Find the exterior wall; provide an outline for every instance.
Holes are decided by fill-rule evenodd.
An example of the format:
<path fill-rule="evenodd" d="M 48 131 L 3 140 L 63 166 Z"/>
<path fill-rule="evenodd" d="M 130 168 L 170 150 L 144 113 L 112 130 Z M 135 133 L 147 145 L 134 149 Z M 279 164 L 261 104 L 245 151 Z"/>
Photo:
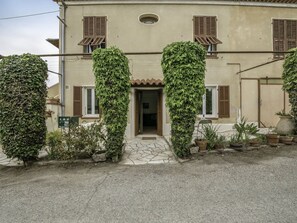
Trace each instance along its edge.
<path fill-rule="evenodd" d="M 155 4 L 146 5 L 142 4 L 135 5 L 131 4 L 127 5 L 123 4 L 115 5 L 107 4 L 105 5 L 68 5 L 66 12 L 66 26 L 65 53 L 78 53 L 83 51 L 82 46 L 77 45 L 83 36 L 83 16 L 107 16 L 107 47 L 116 46 L 126 52 L 161 52 L 166 45 L 176 41 L 193 41 L 193 15 L 217 16 L 217 37 L 224 43 L 217 46 L 218 51 L 273 51 L 272 30 L 272 19 L 276 18 L 297 19 L 297 8 L 258 7 L 246 6 L 209 5 Z M 228 63 L 240 63 L 242 70 L 273 60 L 273 54 L 219 54 L 217 59 L 207 59 L 206 84 L 225 85 L 230 85 L 230 118 L 219 119 L 215 122 L 226 123 L 235 122 L 238 117 L 240 105 L 240 78 L 281 77 L 282 69 L 282 62 L 277 62 L 237 75 L 240 66 L 234 65 L 228 65 Z M 92 60 L 80 57 L 66 57 L 66 68 L 65 115 L 72 115 L 73 107 L 73 86 L 94 85 L 94 77 L 92 71 Z M 161 54 L 157 55 L 128 55 L 130 68 L 133 79 L 145 79 L 150 78 L 163 79 L 161 67 Z M 144 13 L 152 13 L 159 16 L 159 22 L 152 25 L 141 24 L 137 18 Z M 254 85 L 250 88 L 245 86 L 243 96 L 248 98 L 250 89 L 256 90 Z M 164 117 L 163 121 L 166 126 L 169 122 L 168 112 L 163 109 Z M 132 114 L 134 99 L 131 93 L 130 114 Z M 129 114 L 129 124 L 133 122 L 133 116 Z M 254 110 L 256 105 L 252 104 Z"/>

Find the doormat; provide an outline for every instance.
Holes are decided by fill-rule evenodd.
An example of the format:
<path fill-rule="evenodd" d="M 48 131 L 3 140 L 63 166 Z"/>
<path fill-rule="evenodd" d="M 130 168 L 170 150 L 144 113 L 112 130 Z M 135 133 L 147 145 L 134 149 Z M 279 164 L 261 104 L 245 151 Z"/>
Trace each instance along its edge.
<path fill-rule="evenodd" d="M 142 137 L 142 140 L 156 140 L 156 137 Z"/>

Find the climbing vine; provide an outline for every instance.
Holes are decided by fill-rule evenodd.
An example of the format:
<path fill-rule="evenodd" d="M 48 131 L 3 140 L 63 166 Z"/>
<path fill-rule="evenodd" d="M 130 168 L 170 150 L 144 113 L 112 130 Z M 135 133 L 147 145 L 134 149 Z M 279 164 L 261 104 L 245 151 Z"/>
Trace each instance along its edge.
<path fill-rule="evenodd" d="M 287 54 L 285 61 L 283 65 L 284 70 L 282 75 L 284 83 L 283 88 L 288 94 L 289 96 L 289 101 L 291 105 L 291 111 L 294 119 L 295 127 L 295 132 L 297 132 L 297 48 L 290 50 L 291 53 Z"/>
<path fill-rule="evenodd" d="M 204 47 L 192 42 L 175 42 L 165 47 L 163 51 L 162 61 L 161 63 L 164 75 L 164 79 L 166 98 L 166 105 L 168 106 L 171 120 L 171 139 L 175 153 L 180 157 L 186 157 L 189 153 L 189 145 L 192 139 L 192 135 L 194 130 L 195 119 L 202 104 L 202 97 L 205 92 L 204 78 L 205 76 L 205 55 L 206 55 Z"/>
<path fill-rule="evenodd" d="M 107 152 L 107 157 L 112 157 L 121 155 L 125 131 L 127 124 L 127 115 L 129 102 L 130 82 L 130 75 L 127 58 L 122 51 L 114 47 L 104 49 L 98 49 L 94 51 L 92 56 L 93 60 L 93 68 L 96 80 L 96 94 L 99 99 L 99 103 L 102 109 L 104 123 L 105 123 L 107 131 L 107 137 L 105 145 Z"/>
<path fill-rule="evenodd" d="M 1 60 L 0 65 L 0 139 L 4 153 L 11 158 L 17 158 L 26 162 L 34 159 L 38 156 L 39 150 L 45 145 L 46 129 L 45 117 L 46 105 L 46 100 L 47 90 L 45 81 L 47 78 L 47 65 L 42 59 L 37 56 L 29 54 L 24 54 L 19 56 L 17 55 L 9 56 Z"/>

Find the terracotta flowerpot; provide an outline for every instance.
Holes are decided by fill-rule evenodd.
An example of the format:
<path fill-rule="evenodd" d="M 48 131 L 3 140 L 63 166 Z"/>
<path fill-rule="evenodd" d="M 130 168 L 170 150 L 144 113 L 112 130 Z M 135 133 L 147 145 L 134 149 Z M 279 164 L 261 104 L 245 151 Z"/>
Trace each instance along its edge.
<path fill-rule="evenodd" d="M 267 143 L 270 145 L 274 145 L 278 143 L 279 143 L 279 135 L 275 134 L 268 134 L 266 135 Z"/>
<path fill-rule="evenodd" d="M 196 145 L 199 147 L 199 151 L 202 152 L 206 151 L 207 145 L 207 141 L 205 140 L 195 140 Z"/>
<path fill-rule="evenodd" d="M 259 147 L 260 145 L 260 140 L 256 138 L 252 139 L 249 141 L 250 146 L 255 147 Z"/>
<path fill-rule="evenodd" d="M 287 136 L 280 136 L 280 140 L 278 140 L 282 143 L 283 143 L 287 145 L 289 145 L 293 144 L 293 138 L 295 137 Z"/>

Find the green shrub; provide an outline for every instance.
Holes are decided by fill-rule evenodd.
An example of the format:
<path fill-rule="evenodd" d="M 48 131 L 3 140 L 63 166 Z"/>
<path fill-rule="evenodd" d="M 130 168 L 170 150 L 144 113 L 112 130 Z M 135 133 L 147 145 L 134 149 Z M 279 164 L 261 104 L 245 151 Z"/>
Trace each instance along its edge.
<path fill-rule="evenodd" d="M 205 92 L 204 80 L 205 74 L 205 51 L 204 47 L 192 42 L 175 42 L 165 47 L 163 51 L 162 61 L 161 63 L 164 75 L 165 90 L 166 96 L 166 105 L 168 106 L 171 120 L 171 139 L 175 153 L 180 157 L 184 157 L 189 155 L 189 145 L 191 142 L 196 117 L 202 105 L 202 97 Z"/>
<path fill-rule="evenodd" d="M 50 159 L 63 160 L 74 159 L 78 159 L 82 157 L 90 157 L 94 154 L 105 150 L 104 145 L 105 140 L 105 136 L 102 122 L 96 122 L 86 126 L 81 126 L 73 125 L 68 129 L 61 131 L 57 131 L 51 132 L 47 134 L 47 151 Z"/>
<path fill-rule="evenodd" d="M 284 81 L 283 88 L 288 94 L 289 96 L 289 101 L 291 105 L 291 113 L 292 113 L 295 125 L 295 133 L 297 133 L 297 82 L 297 48 L 290 50 L 290 52 L 293 52 L 286 55 L 285 61 L 283 65 L 284 70 L 283 71 L 282 77 Z"/>
<path fill-rule="evenodd" d="M 96 94 L 99 99 L 99 102 L 102 109 L 103 119 L 106 126 L 107 133 L 106 146 L 108 158 L 121 155 L 125 132 L 127 124 L 127 117 L 129 101 L 130 83 L 130 75 L 127 58 L 122 51 L 114 47 L 110 48 L 104 49 L 98 49 L 93 52 L 93 69 L 96 79 Z"/>
<path fill-rule="evenodd" d="M 45 144 L 46 130 L 45 116 L 46 106 L 46 100 L 47 90 L 45 81 L 47 78 L 47 64 L 40 58 L 34 55 L 28 54 L 9 56 L 1 60 L 0 65 L 0 136 L 3 150 L 6 155 L 11 158 L 17 158 L 25 162 L 37 158 L 39 151 Z"/>
<path fill-rule="evenodd" d="M 63 137 L 62 132 L 59 130 L 58 130 L 51 132 L 47 133 L 46 140 L 47 149 L 46 147 L 47 154 L 48 152 L 49 159 L 60 159 L 61 155 L 61 153 L 63 153 L 62 149 Z"/>

